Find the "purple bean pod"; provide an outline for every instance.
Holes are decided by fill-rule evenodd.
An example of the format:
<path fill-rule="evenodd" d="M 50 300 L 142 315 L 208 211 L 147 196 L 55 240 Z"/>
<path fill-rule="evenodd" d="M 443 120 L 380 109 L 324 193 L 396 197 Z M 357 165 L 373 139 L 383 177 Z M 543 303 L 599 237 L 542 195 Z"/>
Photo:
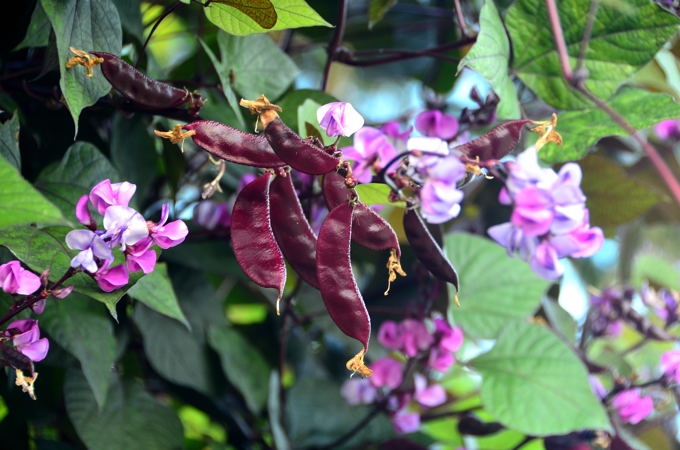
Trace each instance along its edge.
<path fill-rule="evenodd" d="M 294 132 L 277 117 L 268 122 L 264 131 L 266 138 L 274 151 L 279 157 L 282 160 L 293 168 L 302 172 L 314 175 L 321 175 L 334 171 L 340 162 L 339 158 L 329 153 L 322 147 L 314 145 L 311 140 L 302 138 Z"/>
<path fill-rule="evenodd" d="M 270 186 L 275 175 L 271 172 L 267 171 L 245 186 L 238 195 L 235 201 L 232 213 L 231 236 L 232 244 L 235 256 L 244 273 L 257 284 L 264 287 L 277 289 L 277 315 L 279 312 L 279 302 L 283 294 L 286 278 L 286 268 L 284 258 L 275 238 L 271 225 L 270 194 Z"/>
<path fill-rule="evenodd" d="M 518 143 L 525 125 L 533 121 L 524 119 L 509 121 L 495 127 L 483 135 L 471 141 L 456 147 L 453 150 L 461 153 L 466 156 L 471 160 L 477 160 L 481 162 L 499 160 L 511 152 L 516 147 Z"/>
<path fill-rule="evenodd" d="M 331 318 L 341 331 L 347 335 L 361 342 L 363 346 L 360 352 L 347 362 L 347 368 L 352 371 L 367 376 L 371 374 L 371 370 L 363 364 L 363 357 L 368 349 L 371 329 L 370 320 L 364 301 L 358 288 L 353 274 L 350 255 L 350 247 L 354 206 L 350 203 L 345 202 L 336 206 L 326 217 L 321 227 L 317 242 L 317 255 L 316 260 L 317 272 L 322 298 Z"/>
<path fill-rule="evenodd" d="M 436 278 L 454 285 L 457 291 L 459 290 L 459 282 L 457 272 L 444 253 L 428 229 L 425 223 L 416 210 L 412 209 L 406 209 L 403 221 L 405 234 L 417 258 Z"/>
<path fill-rule="evenodd" d="M 278 176 L 271 182 L 270 194 L 271 223 L 275 238 L 285 258 L 291 266 L 302 279 L 315 288 L 320 289 L 316 271 L 316 251 L 317 239 L 304 213 L 293 184 L 290 174 L 283 176 Z"/>
<path fill-rule="evenodd" d="M 262 136 L 246 133 L 218 122 L 202 120 L 189 123 L 183 126 L 183 129 L 196 132 L 192 137 L 196 144 L 218 158 L 228 161 L 253 167 L 268 168 L 282 167 L 286 164 L 273 151 L 266 139 Z"/>

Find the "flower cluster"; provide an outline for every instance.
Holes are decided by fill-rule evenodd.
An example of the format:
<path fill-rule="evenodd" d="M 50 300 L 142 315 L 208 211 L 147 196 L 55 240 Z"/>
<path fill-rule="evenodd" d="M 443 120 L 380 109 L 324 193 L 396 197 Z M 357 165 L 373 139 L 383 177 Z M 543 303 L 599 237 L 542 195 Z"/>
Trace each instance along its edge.
<path fill-rule="evenodd" d="M 518 156 L 516 160 L 505 163 L 508 173 L 504 188 L 501 192 L 499 200 L 502 204 L 513 205 L 511 221 L 491 227 L 488 231 L 489 235 L 500 244 L 508 249 L 510 254 L 517 254 L 523 259 L 529 262 L 534 272 L 547 279 L 555 279 L 562 275 L 564 268 L 559 259 L 566 257 L 585 257 L 593 255 L 601 246 L 604 238 L 601 229 L 589 226 L 589 213 L 585 205 L 586 198 L 580 188 L 581 176 L 580 166 L 573 163 L 565 164 L 557 173 L 552 169 L 539 167 L 536 147 L 530 147 Z"/>
<path fill-rule="evenodd" d="M 127 284 L 129 280 L 129 273 L 141 270 L 145 273 L 150 273 L 155 267 L 157 256 L 152 246 L 156 245 L 164 250 L 180 244 L 189 232 L 186 225 L 181 219 L 167 223 L 169 215 L 168 204 L 163 205 L 160 223 L 147 222 L 139 212 L 128 206 L 136 189 L 135 185 L 127 182 L 112 183 L 107 179 L 94 186 L 89 194 L 81 197 L 76 206 L 76 218 L 89 229 L 71 231 L 66 236 L 66 242 L 69 248 L 80 251 L 71 261 L 72 268 L 80 268 L 92 274 L 103 291 L 110 292 Z M 99 229 L 88 207 L 88 200 L 94 210 L 103 216 L 103 229 Z M 113 265 L 115 259 L 114 251 L 117 247 L 124 255 L 125 263 Z"/>
<path fill-rule="evenodd" d="M 384 346 L 396 352 L 391 356 L 384 357 L 371 364 L 372 377 L 364 379 L 350 379 L 344 383 L 341 392 L 349 404 L 367 404 L 379 401 L 385 402 L 395 430 L 400 433 L 408 433 L 416 431 L 420 428 L 421 415 L 424 410 L 444 404 L 447 398 L 446 393 L 442 386 L 432 382 L 427 375 L 448 370 L 455 362 L 454 352 L 459 349 L 463 341 L 462 331 L 458 328 L 452 328 L 444 319 L 436 318 L 426 323 L 412 319 L 406 319 L 399 323 L 388 321 L 384 322 L 379 329 L 378 340 Z M 405 357 L 424 362 L 420 370 L 406 370 Z M 405 379 L 407 372 L 409 377 Z"/>
<path fill-rule="evenodd" d="M 633 424 L 637 424 L 649 416 L 653 412 L 654 408 L 653 399 L 649 396 L 643 396 L 639 387 L 622 391 L 615 395 L 611 403 L 611 407 L 615 408 L 622 422 Z"/>

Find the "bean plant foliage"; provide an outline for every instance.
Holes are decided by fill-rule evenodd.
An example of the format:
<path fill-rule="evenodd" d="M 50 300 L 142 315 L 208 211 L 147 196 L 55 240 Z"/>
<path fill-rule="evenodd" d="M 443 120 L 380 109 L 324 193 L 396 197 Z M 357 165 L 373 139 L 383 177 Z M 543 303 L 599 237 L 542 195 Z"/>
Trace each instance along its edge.
<path fill-rule="evenodd" d="M 677 231 L 680 218 L 680 22 L 678 1 L 492 0 L 419 1 L 193 0 L 169 1 L 37 0 L 16 3 L 0 45 L 0 373 L 0 433 L 3 448 L 22 449 L 399 449 L 670 449 L 678 446 L 680 279 Z"/>

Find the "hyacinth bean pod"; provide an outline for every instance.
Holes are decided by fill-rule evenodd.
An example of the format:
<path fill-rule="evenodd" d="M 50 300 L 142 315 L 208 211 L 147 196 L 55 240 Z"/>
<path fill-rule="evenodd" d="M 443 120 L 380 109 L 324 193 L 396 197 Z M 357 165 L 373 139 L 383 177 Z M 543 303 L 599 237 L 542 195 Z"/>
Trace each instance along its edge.
<path fill-rule="evenodd" d="M 461 153 L 472 160 L 477 160 L 481 162 L 499 160 L 511 152 L 518 144 L 524 126 L 533 121 L 524 119 L 509 121 L 495 127 L 488 132 L 478 138 L 452 149 Z"/>
<path fill-rule="evenodd" d="M 182 89 L 150 78 L 140 71 L 115 55 L 104 52 L 93 51 L 92 54 L 102 58 L 101 69 L 104 76 L 114 88 L 125 97 L 138 104 L 151 109 L 166 109 L 179 107 L 186 103 L 190 106 L 190 114 L 194 114 L 199 110 L 203 103 L 199 94 L 191 93 L 186 89 Z"/>
<path fill-rule="evenodd" d="M 347 186 L 345 180 L 346 178 L 334 171 L 324 175 L 322 182 L 322 193 L 328 209 L 331 210 L 339 204 L 349 201 L 352 197 L 352 193 Z"/>
<path fill-rule="evenodd" d="M 325 219 L 320 229 L 317 244 L 317 254 L 316 258 L 317 272 L 322 298 L 332 320 L 343 333 L 361 342 L 363 346 L 362 350 L 346 363 L 348 369 L 366 376 L 372 372 L 363 364 L 363 357 L 368 348 L 371 328 L 369 316 L 360 292 L 356 284 L 352 270 L 350 255 L 350 247 L 354 206 L 350 203 L 345 202 L 334 207 Z"/>
<path fill-rule="evenodd" d="M 270 187 L 274 174 L 267 171 L 245 186 L 238 195 L 235 201 L 232 213 L 231 238 L 235 256 L 244 273 L 257 284 L 264 287 L 277 289 L 277 315 L 279 311 L 279 302 L 282 296 L 286 278 L 286 269 L 283 255 L 277 243 L 271 226 L 270 195 Z"/>
<path fill-rule="evenodd" d="M 295 169 L 308 174 L 317 175 L 326 174 L 335 170 L 340 161 L 338 158 L 326 152 L 323 147 L 314 145 L 309 139 L 303 139 L 282 122 L 280 118 L 276 118 L 268 122 L 264 130 L 264 134 L 272 148 L 279 158 Z"/>
<path fill-rule="evenodd" d="M 287 174 L 286 176 L 278 176 L 271 182 L 270 193 L 271 223 L 274 235 L 285 258 L 291 266 L 302 279 L 315 288 L 319 289 L 319 285 L 316 272 L 316 249 L 317 239 L 304 213 L 293 184 L 291 176 Z"/>
<path fill-rule="evenodd" d="M 360 202 L 356 204 L 352 222 L 352 240 L 361 245 L 372 250 L 378 251 L 392 249 L 396 251 L 397 256 L 401 255 L 398 239 L 395 232 L 392 227 L 386 220 L 367 205 Z"/>
<path fill-rule="evenodd" d="M 459 284 L 457 272 L 445 255 L 428 229 L 425 223 L 416 210 L 408 208 L 405 212 L 403 221 L 405 234 L 418 260 L 437 278 L 441 280 L 453 284 L 459 291 Z"/>
<path fill-rule="evenodd" d="M 254 167 L 267 168 L 274 168 L 286 165 L 273 151 L 266 139 L 262 136 L 246 133 L 218 122 L 202 120 L 189 123 L 183 126 L 183 130 L 196 131 L 192 138 L 196 144 L 211 154 L 227 161 Z"/>

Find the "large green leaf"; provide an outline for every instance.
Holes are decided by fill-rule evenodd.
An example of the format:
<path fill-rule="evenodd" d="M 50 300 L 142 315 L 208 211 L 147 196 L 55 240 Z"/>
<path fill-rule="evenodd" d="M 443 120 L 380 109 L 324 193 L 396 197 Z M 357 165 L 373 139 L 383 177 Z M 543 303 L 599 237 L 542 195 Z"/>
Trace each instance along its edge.
<path fill-rule="evenodd" d="M 575 354 L 558 338 L 546 328 L 524 322 L 516 321 L 508 324 L 498 336 L 497 342 L 491 351 L 474 359 L 469 364 L 483 375 L 481 397 L 485 410 L 509 428 L 534 436 L 559 435 L 582 429 L 611 429 L 607 415 L 601 403 L 591 390 L 587 370 Z"/>
<path fill-rule="evenodd" d="M 99 408 L 83 376 L 76 371 L 70 371 L 67 375 L 64 387 L 64 394 L 67 413 L 78 435 L 88 449 L 95 450 L 145 449 L 150 450 L 179 449 L 184 447 L 182 425 L 174 410 L 160 403 L 145 390 L 141 382 L 115 379 L 111 382 L 104 407 Z"/>
<path fill-rule="evenodd" d="M 664 43 L 678 31 L 678 18 L 663 11 L 649 0 L 630 0 L 626 2 L 600 2 L 585 56 L 585 67 L 589 73 L 585 86 L 601 98 L 609 98 L 622 83 L 649 61 Z M 558 109 L 579 109 L 589 106 L 589 102 L 566 84 L 562 76 L 544 0 L 519 0 L 509 8 L 506 18 L 506 23 L 512 42 L 514 59 L 513 66 L 518 76 L 544 101 Z M 557 4 L 566 42 L 570 65 L 575 68 L 584 36 L 584 31 L 591 2 L 580 0 L 560 0 Z"/>
<path fill-rule="evenodd" d="M 213 326 L 208 329 L 207 339 L 209 344 L 218 354 L 222 363 L 222 368 L 230 382 L 236 387 L 243 396 L 250 410 L 257 413 L 263 409 L 267 400 L 270 369 L 258 350 L 251 345 L 241 334 L 232 327 L 224 326 Z"/>
<path fill-rule="evenodd" d="M 266 28 L 259 25 L 243 12 L 231 6 L 213 1 L 205 10 L 206 17 L 214 24 L 223 30 L 234 35 L 247 35 L 276 30 L 315 26 L 332 26 L 320 16 L 303 0 L 272 0 L 277 16 L 276 25 Z"/>
<path fill-rule="evenodd" d="M 223 74 L 229 74 L 230 86 L 244 98 L 253 99 L 264 93 L 271 100 L 278 98 L 288 87 L 297 75 L 298 69 L 291 59 L 266 35 L 234 36 L 221 32 L 217 39 L 220 52 L 221 61 L 217 70 Z"/>
<path fill-rule="evenodd" d="M 14 113 L 13 117 L 0 125 L 0 155 L 19 171 L 21 170 L 21 158 L 19 148 L 19 122 L 18 115 Z"/>
<path fill-rule="evenodd" d="M 480 14 L 480 29 L 476 42 L 458 66 L 459 71 L 464 67 L 468 67 L 476 71 L 489 82 L 500 99 L 497 109 L 497 116 L 502 119 L 520 119 L 520 110 L 515 87 L 509 73 L 510 45 L 505 29 L 493 0 L 486 0 Z"/>
<path fill-rule="evenodd" d="M 120 54 L 122 38 L 121 25 L 117 9 L 110 0 L 40 0 L 43 8 L 50 21 L 55 34 L 61 74 L 60 85 L 66 103 L 74 121 L 76 135 L 78 130 L 78 120 L 82 109 L 93 104 L 110 90 L 110 86 L 99 70 L 95 70 L 93 77 L 87 78 L 83 66 L 66 69 L 65 63 L 73 54 L 69 51 L 69 46 L 88 51 L 102 51 L 116 54 Z"/>
<path fill-rule="evenodd" d="M 592 146 L 601 138 L 610 135 L 622 135 L 626 134 L 606 113 L 597 108 L 592 107 L 587 109 L 578 111 L 567 111 L 559 116 L 558 129 L 564 141 L 562 146 L 548 145 L 541 149 L 539 154 L 542 160 L 553 163 L 580 159 L 587 154 Z M 662 120 L 679 117 L 680 113 L 680 105 L 674 102 L 672 98 L 665 94 L 655 94 L 643 90 L 631 88 L 624 88 L 607 102 L 610 107 L 621 113 L 628 122 L 636 129 L 642 129 L 650 126 Z"/>
<path fill-rule="evenodd" d="M 108 160 L 104 157 L 100 151 L 90 143 L 79 141 L 71 145 L 58 165 L 49 167 L 41 173 L 35 183 L 36 188 L 59 207 L 66 217 L 75 217 L 75 206 L 78 200 L 82 195 L 87 194 L 94 185 L 107 178 L 118 182 L 118 173 Z"/>
<path fill-rule="evenodd" d="M 4 158 L 0 158 L 0 178 L 3 182 L 3 187 L 0 191 L 0 228 L 18 224 L 41 223 L 62 224 L 67 222 L 57 207 L 46 199 L 38 192 L 24 179 L 10 162 Z"/>
<path fill-rule="evenodd" d="M 463 328 L 466 334 L 480 338 L 494 338 L 505 324 L 514 319 L 524 318 L 535 312 L 549 283 L 533 273 L 527 264 L 515 258 L 508 256 L 504 248 L 489 240 L 471 234 L 455 233 L 445 237 L 445 247 L 448 257 L 458 271 L 459 279 L 463 280 L 463 286 L 459 295 L 461 307 L 451 306 L 449 312 L 455 322 Z"/>
<path fill-rule="evenodd" d="M 160 263 L 155 266 L 154 271 L 141 277 L 138 282 L 129 289 L 128 294 L 152 309 L 166 316 L 177 320 L 189 328 L 189 324 L 178 303 L 178 301 L 167 273 L 167 268 L 164 263 Z"/>
<path fill-rule="evenodd" d="M 54 341 L 78 359 L 83 373 L 92 391 L 95 401 L 100 408 L 104 405 L 109 384 L 108 382 L 116 355 L 116 343 L 111 322 L 102 306 L 85 297 L 73 293 L 65 300 L 49 300 L 44 312 L 40 317 L 40 324 Z"/>
<path fill-rule="evenodd" d="M 277 15 L 276 10 L 270 0 L 213 0 L 213 3 L 229 6 L 236 9 L 251 19 L 261 27 L 266 29 L 270 29 L 277 23 Z"/>

